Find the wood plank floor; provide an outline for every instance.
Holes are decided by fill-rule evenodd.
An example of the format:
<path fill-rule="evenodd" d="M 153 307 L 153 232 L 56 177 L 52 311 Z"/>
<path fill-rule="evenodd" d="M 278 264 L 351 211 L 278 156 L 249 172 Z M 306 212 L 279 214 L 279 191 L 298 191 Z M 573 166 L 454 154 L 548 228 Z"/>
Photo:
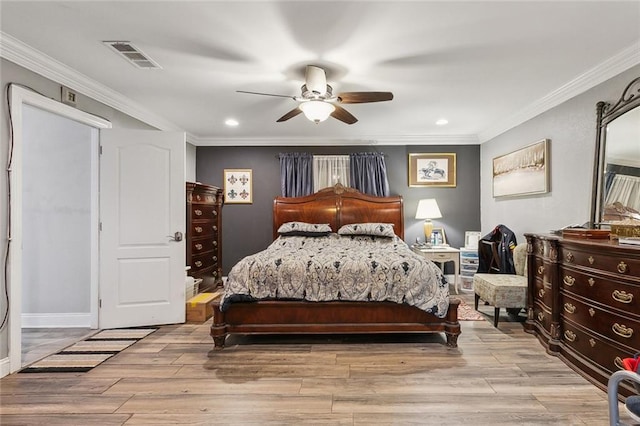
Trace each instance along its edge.
<path fill-rule="evenodd" d="M 326 338 L 295 337 L 285 338 L 246 338 L 232 335 L 224 351 L 214 351 L 207 324 L 165 326 L 88 373 L 55 373 L 14 374 L 0 380 L 0 424 L 5 425 L 137 425 L 187 424 L 191 425 L 296 424 L 366 425 L 391 424 L 458 425 L 608 425 L 608 410 L 606 394 L 582 378 L 555 357 L 547 355 L 536 339 L 523 331 L 521 323 L 510 321 L 505 314 L 496 330 L 490 323 L 493 307 L 481 307 L 488 315 L 488 321 L 464 321 L 458 349 L 446 348 L 442 335 Z"/>

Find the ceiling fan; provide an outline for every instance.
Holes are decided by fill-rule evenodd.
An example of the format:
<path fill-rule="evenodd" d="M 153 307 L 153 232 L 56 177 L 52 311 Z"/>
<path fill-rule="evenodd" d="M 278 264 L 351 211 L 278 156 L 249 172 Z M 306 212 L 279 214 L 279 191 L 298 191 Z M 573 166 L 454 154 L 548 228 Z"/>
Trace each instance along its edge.
<path fill-rule="evenodd" d="M 354 124 L 359 120 L 338 104 L 368 103 L 372 102 L 389 101 L 393 99 L 393 94 L 389 92 L 345 92 L 334 95 L 332 87 L 327 84 L 325 70 L 317 66 L 307 65 L 305 73 L 305 83 L 301 88 L 301 96 L 293 96 L 237 90 L 238 93 L 243 93 L 270 96 L 290 98 L 300 103 L 297 107 L 288 112 L 278 119 L 277 122 L 284 122 L 302 113 L 310 120 L 316 123 L 326 120 L 330 116 L 348 124 Z"/>

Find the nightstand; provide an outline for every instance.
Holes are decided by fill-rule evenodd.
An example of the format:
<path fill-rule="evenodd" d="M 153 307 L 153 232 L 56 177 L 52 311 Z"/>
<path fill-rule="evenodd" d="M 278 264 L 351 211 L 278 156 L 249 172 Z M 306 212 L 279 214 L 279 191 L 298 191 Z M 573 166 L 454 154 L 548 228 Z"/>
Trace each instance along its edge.
<path fill-rule="evenodd" d="M 429 248 L 424 247 L 412 246 L 413 251 L 436 263 L 440 264 L 441 269 L 444 271 L 444 264 L 447 262 L 454 262 L 454 287 L 457 295 L 459 293 L 458 288 L 458 276 L 460 265 L 460 250 L 446 246 L 433 246 Z"/>

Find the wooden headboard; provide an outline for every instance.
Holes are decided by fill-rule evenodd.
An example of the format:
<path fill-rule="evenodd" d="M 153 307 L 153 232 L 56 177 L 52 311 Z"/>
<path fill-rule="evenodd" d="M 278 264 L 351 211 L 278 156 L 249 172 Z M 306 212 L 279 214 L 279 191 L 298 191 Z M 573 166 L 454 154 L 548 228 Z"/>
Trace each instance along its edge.
<path fill-rule="evenodd" d="M 314 194 L 301 197 L 278 197 L 274 198 L 273 215 L 273 239 L 278 237 L 277 230 L 283 223 L 295 221 L 310 223 L 328 223 L 335 233 L 340 227 L 347 224 L 369 222 L 392 223 L 397 236 L 404 240 L 404 225 L 403 200 L 401 196 L 377 197 L 364 194 L 352 188 L 337 185 L 323 189 Z"/>

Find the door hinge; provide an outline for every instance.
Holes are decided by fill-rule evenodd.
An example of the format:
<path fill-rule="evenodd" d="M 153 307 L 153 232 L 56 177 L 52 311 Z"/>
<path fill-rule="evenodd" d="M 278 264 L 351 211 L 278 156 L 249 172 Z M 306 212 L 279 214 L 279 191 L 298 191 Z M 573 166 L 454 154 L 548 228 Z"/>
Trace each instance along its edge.
<path fill-rule="evenodd" d="M 99 155 L 102 155 L 103 153 L 103 146 L 101 145 L 99 145 Z"/>
<path fill-rule="evenodd" d="M 99 308 L 103 307 L 102 306 L 102 301 L 103 300 L 99 299 Z"/>
<path fill-rule="evenodd" d="M 102 222 L 99 222 L 99 231 L 102 231 Z"/>

